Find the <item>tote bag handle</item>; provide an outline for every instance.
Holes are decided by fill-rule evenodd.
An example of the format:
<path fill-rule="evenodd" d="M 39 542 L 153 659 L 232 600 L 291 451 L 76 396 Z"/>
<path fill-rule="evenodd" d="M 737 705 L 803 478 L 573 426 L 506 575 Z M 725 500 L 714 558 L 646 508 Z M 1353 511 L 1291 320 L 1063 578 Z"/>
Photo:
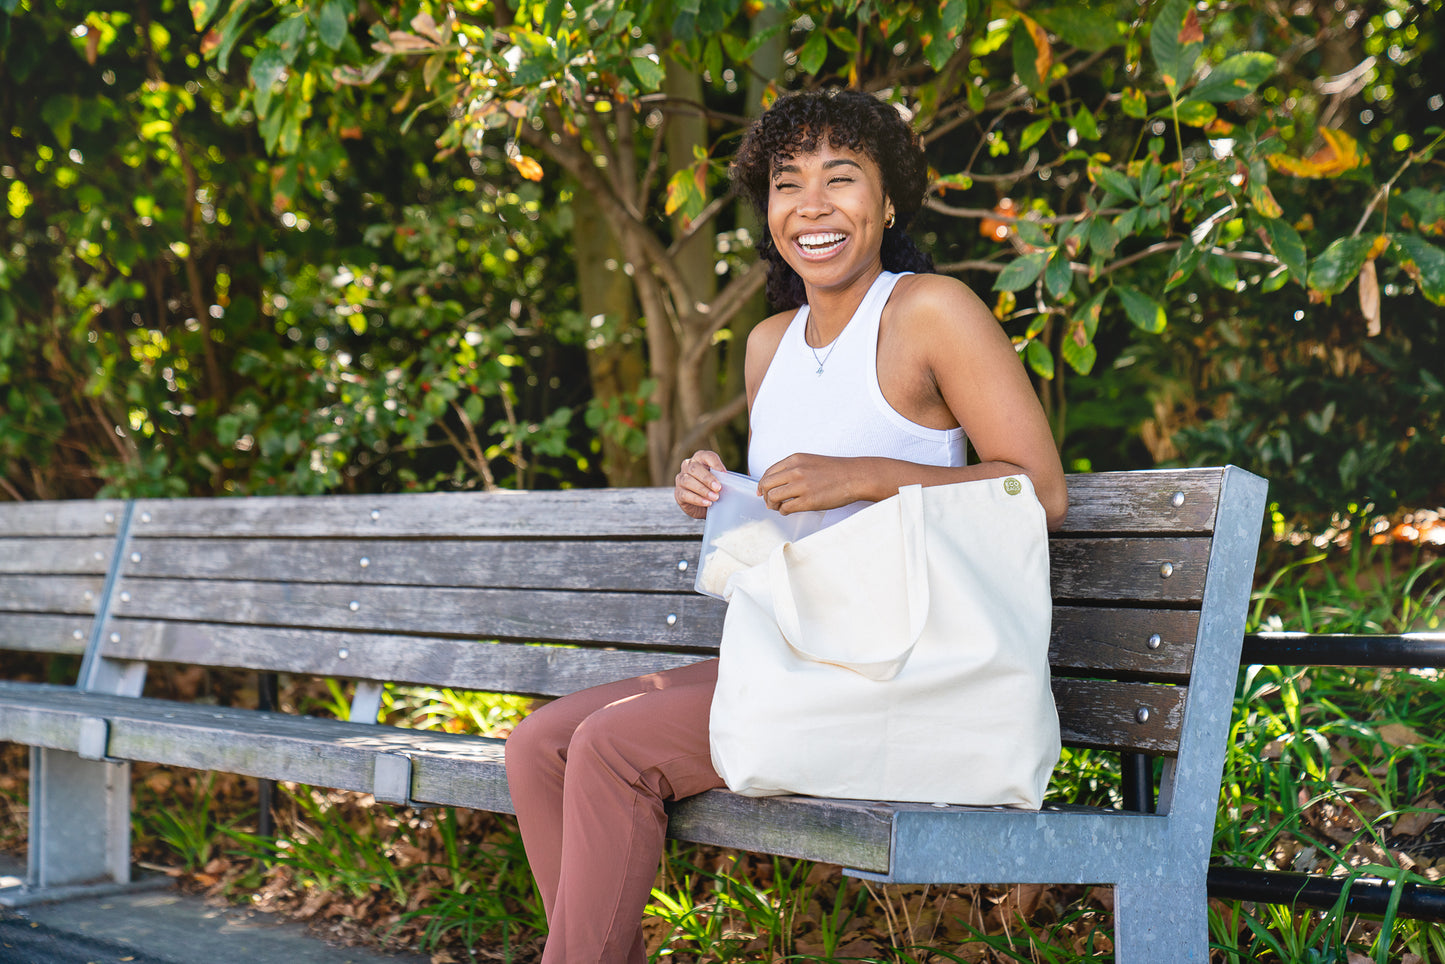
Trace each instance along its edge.
<path fill-rule="evenodd" d="M 810 660 L 842 666 L 876 681 L 892 679 L 903 669 L 925 626 L 930 604 L 922 485 L 900 487 L 896 500 L 899 511 L 884 532 L 869 531 L 869 543 L 877 539 L 883 544 L 853 545 L 852 551 L 883 554 L 891 544 L 902 546 L 904 605 L 908 625 L 902 638 L 897 633 L 905 627 L 892 625 L 877 637 L 882 645 L 891 645 L 891 650 L 863 660 L 830 650 L 827 627 L 814 624 L 803 630 L 794 590 L 807 592 L 810 582 L 822 579 L 837 582 L 860 594 L 860 599 L 880 590 L 877 586 L 857 585 L 857 575 L 848 564 L 848 553 L 839 553 L 829 565 L 809 560 L 807 573 L 795 580 L 793 571 L 799 568 L 787 543 L 772 551 L 769 561 L 775 620 L 786 641 L 797 653 Z M 899 599 L 881 599 L 879 605 L 896 611 Z"/>

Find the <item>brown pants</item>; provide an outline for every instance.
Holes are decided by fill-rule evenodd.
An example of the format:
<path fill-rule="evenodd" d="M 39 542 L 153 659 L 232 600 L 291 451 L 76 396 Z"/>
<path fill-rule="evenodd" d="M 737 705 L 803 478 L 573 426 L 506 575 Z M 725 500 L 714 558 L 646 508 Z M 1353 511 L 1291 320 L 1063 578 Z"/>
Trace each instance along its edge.
<path fill-rule="evenodd" d="M 667 828 L 663 801 L 683 798 L 724 785 L 712 767 L 708 739 L 709 712 L 717 675 L 717 660 L 591 688 L 563 697 L 532 712 L 506 741 L 507 777 L 527 856 L 543 900 L 550 929 L 542 964 L 645 964 L 647 957 L 640 924 L 659 866 Z"/>

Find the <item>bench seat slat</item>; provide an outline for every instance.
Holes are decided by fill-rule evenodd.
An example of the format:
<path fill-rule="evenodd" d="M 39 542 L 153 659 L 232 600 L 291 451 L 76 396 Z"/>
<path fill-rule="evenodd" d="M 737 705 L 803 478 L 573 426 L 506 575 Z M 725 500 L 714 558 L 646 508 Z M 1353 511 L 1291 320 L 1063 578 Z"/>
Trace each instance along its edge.
<path fill-rule="evenodd" d="M 75 752 L 80 749 L 80 733 L 83 720 L 98 714 L 85 712 L 76 700 L 77 692 L 73 687 L 41 683 L 0 680 L 0 741 L 51 749 Z"/>
<path fill-rule="evenodd" d="M 98 575 L 0 575 L 0 611 L 17 612 L 94 615 L 105 577 Z"/>
<path fill-rule="evenodd" d="M 89 614 L 62 615 L 0 612 L 0 650 L 23 652 L 81 655 L 84 651 L 91 631 L 93 620 Z"/>

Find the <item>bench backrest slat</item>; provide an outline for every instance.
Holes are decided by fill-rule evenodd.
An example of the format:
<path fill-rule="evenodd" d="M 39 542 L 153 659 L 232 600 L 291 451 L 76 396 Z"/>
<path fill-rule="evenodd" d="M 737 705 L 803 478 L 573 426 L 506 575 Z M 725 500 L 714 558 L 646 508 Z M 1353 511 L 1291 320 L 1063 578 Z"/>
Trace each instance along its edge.
<path fill-rule="evenodd" d="M 94 618 L 102 597 L 106 574 L 112 565 L 124 503 L 112 501 L 83 502 L 0 503 L 0 650 L 41 654 L 80 655 L 85 651 L 93 630 Z"/>

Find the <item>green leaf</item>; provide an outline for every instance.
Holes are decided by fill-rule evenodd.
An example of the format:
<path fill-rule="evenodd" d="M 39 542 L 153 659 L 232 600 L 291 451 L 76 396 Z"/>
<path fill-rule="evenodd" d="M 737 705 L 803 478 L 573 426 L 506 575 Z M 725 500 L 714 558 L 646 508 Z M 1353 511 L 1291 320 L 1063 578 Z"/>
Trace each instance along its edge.
<path fill-rule="evenodd" d="M 1051 257 L 1047 264 L 1044 275 L 1045 288 L 1051 296 L 1057 299 L 1062 298 L 1069 292 L 1073 281 L 1073 271 L 1066 251 L 1061 245 Z"/>
<path fill-rule="evenodd" d="M 1332 295 L 1344 290 L 1358 275 L 1374 242 L 1374 237 L 1348 237 L 1338 239 L 1332 243 L 1311 263 L 1307 282 L 1310 289 L 1326 296 Z"/>
<path fill-rule="evenodd" d="M 630 61 L 634 73 L 642 87 L 643 92 L 656 91 L 664 81 L 665 75 L 663 68 L 651 58 L 646 56 L 631 56 Z"/>
<path fill-rule="evenodd" d="M 1270 250 L 1287 268 L 1291 277 L 1304 287 L 1307 281 L 1307 253 L 1305 245 L 1301 237 L 1294 227 L 1286 221 L 1281 219 L 1267 220 L 1264 225 Z"/>
<path fill-rule="evenodd" d="M 318 33 L 323 44 L 333 51 L 339 49 L 345 40 L 348 29 L 348 21 L 345 3 L 340 0 L 327 0 L 320 12 L 318 19 Z"/>
<path fill-rule="evenodd" d="M 1235 291 L 1238 281 L 1238 273 L 1234 260 L 1225 256 L 1211 252 L 1203 259 L 1206 272 L 1216 285 L 1228 291 Z"/>
<path fill-rule="evenodd" d="M 1191 127 L 1202 127 L 1208 124 L 1217 117 L 1217 110 L 1214 105 L 1206 101 L 1190 98 L 1178 103 L 1176 109 L 1179 122 Z M 1165 107 L 1155 115 L 1169 116 L 1170 107 Z"/>
<path fill-rule="evenodd" d="M 1131 285 L 1119 285 L 1115 289 L 1129 319 L 1136 327 L 1150 334 L 1160 334 L 1166 329 L 1167 321 L 1163 307 L 1151 297 Z"/>
<path fill-rule="evenodd" d="M 1089 236 L 1089 246 L 1098 254 L 1106 257 L 1112 255 L 1120 239 L 1116 228 L 1108 218 L 1095 216 L 1090 219 Z"/>
<path fill-rule="evenodd" d="M 856 53 L 860 48 L 857 36 L 854 32 L 844 28 L 834 28 L 828 31 L 828 36 L 834 47 L 849 53 Z"/>
<path fill-rule="evenodd" d="M 284 74 L 287 64 L 286 56 L 279 47 L 268 45 L 260 51 L 252 62 L 249 72 L 249 78 L 259 94 L 268 94 Z M 258 107 L 258 114 L 265 114 L 264 110 Z"/>
<path fill-rule="evenodd" d="M 1276 71 L 1277 59 L 1269 54 L 1257 51 L 1235 54 L 1214 67 L 1190 92 L 1193 98 L 1206 101 L 1223 102 L 1238 100 L 1251 93 Z"/>
<path fill-rule="evenodd" d="M 1071 3 L 1040 10 L 1030 10 L 1030 15 L 1046 28 L 1070 45 L 1093 52 L 1102 51 L 1122 41 L 1126 25 L 1104 9 L 1091 9 L 1080 4 Z"/>
<path fill-rule="evenodd" d="M 1150 34 L 1150 49 L 1156 68 L 1172 98 L 1190 75 L 1202 44 L 1188 39 L 1185 30 L 1193 12 L 1192 0 L 1166 0 L 1152 24 Z"/>
<path fill-rule="evenodd" d="M 1147 99 L 1143 93 L 1136 88 L 1126 88 L 1123 92 L 1121 105 L 1124 115 L 1136 119 L 1145 119 L 1148 115 Z"/>
<path fill-rule="evenodd" d="M 970 4 L 965 0 L 944 0 L 940 10 L 941 22 L 944 29 L 950 37 L 956 36 L 968 28 L 970 17 Z"/>
<path fill-rule="evenodd" d="M 240 39 L 246 22 L 244 15 L 252 0 L 233 0 L 232 5 L 215 29 L 220 35 L 220 40 L 214 51 L 217 67 L 223 72 L 227 72 L 229 59 L 235 45 Z"/>
<path fill-rule="evenodd" d="M 303 44 L 306 34 L 306 22 L 304 16 L 296 15 L 280 22 L 267 32 L 266 39 L 275 44 L 283 56 L 285 65 L 289 66 L 293 63 Z"/>
<path fill-rule="evenodd" d="M 1125 175 L 1111 168 L 1100 165 L 1091 165 L 1089 171 L 1096 183 L 1106 190 L 1106 201 L 1109 195 L 1128 199 L 1136 202 L 1141 198 L 1134 182 Z"/>
<path fill-rule="evenodd" d="M 1019 147 L 1020 152 L 1026 151 L 1039 141 L 1052 125 L 1052 119 L 1045 117 L 1033 122 L 1026 127 L 1020 136 Z"/>
<path fill-rule="evenodd" d="M 762 46 L 778 36 L 781 32 L 788 28 L 789 24 L 785 22 L 771 26 L 753 35 L 744 48 L 743 53 L 738 59 L 745 61 L 750 59 Z"/>
<path fill-rule="evenodd" d="M 1014 25 L 1012 48 L 1015 71 L 1023 85 L 1038 97 L 1047 97 L 1047 77 L 1040 76 L 1039 65 L 1040 59 L 1044 54 L 1030 31 L 1024 18 L 1019 16 Z M 942 63 L 934 67 L 941 70 Z"/>
<path fill-rule="evenodd" d="M 1187 241 L 1176 251 L 1169 266 L 1163 291 L 1167 293 L 1183 284 L 1191 278 L 1205 250 Z"/>
<path fill-rule="evenodd" d="M 956 51 L 952 40 L 943 29 L 937 29 L 923 50 L 925 59 L 933 70 L 942 71 L 950 59 Z"/>
<path fill-rule="evenodd" d="M 1091 112 L 1085 107 L 1081 105 L 1076 112 L 1072 121 L 1074 129 L 1078 132 L 1079 136 L 1086 140 L 1097 140 L 1100 136 L 1096 121 Z"/>
<path fill-rule="evenodd" d="M 1437 305 L 1445 305 L 1445 252 L 1414 235 L 1400 235 L 1393 238 L 1394 249 L 1406 270 L 1419 284 L 1422 292 L 1428 300 Z"/>
<path fill-rule="evenodd" d="M 1031 246 L 1040 248 L 1051 247 L 1054 243 L 1042 226 L 1031 220 L 1021 219 L 1012 223 L 1013 230 L 1024 243 Z"/>
<path fill-rule="evenodd" d="M 1039 251 L 1020 256 L 1006 266 L 994 283 L 992 291 L 1018 291 L 1033 284 L 1045 267 L 1049 256 L 1048 251 Z"/>
<path fill-rule="evenodd" d="M 808 75 L 816 75 L 823 65 L 828 51 L 828 46 L 825 34 L 820 30 L 814 30 L 798 53 L 798 63 L 799 69 Z"/>
<path fill-rule="evenodd" d="M 1088 375 L 1097 359 L 1097 349 L 1094 342 L 1103 302 L 1108 289 L 1097 293 L 1082 305 L 1070 320 L 1061 345 L 1061 356 L 1077 373 Z"/>
<path fill-rule="evenodd" d="M 1030 368 L 1041 377 L 1052 380 L 1055 369 L 1053 355 L 1045 344 L 1037 340 L 1030 340 L 1025 351 L 1026 359 Z"/>
<path fill-rule="evenodd" d="M 196 31 L 203 31 L 219 8 L 221 0 L 190 0 L 190 9 Z M 12 2 L 5 0 L 0 6 L 7 14 L 12 12 L 18 1 Z"/>

